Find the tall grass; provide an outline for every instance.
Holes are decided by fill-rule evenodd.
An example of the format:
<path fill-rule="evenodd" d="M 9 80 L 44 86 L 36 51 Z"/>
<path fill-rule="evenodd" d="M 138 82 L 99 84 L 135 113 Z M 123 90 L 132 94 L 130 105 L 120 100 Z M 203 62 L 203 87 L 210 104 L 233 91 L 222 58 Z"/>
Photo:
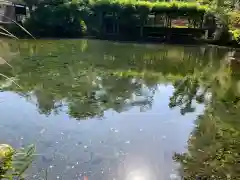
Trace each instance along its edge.
<path fill-rule="evenodd" d="M 36 38 L 22 26 L 14 20 L 8 17 L 2 13 L 0 13 L 0 17 L 1 16 L 9 20 L 19 27 L 20 27 L 22 31 L 23 31 L 33 38 L 34 39 Z M 0 31 L 0 34 L 10 37 L 17 39 L 18 39 L 17 37 L 10 32 L 5 28 L 0 26 L 0 28 L 2 31 L 2 32 Z"/>
<path fill-rule="evenodd" d="M 23 31 L 33 38 L 34 39 L 35 39 L 33 35 L 22 26 L 14 20 L 8 17 L 1 13 L 0 12 L 0 16 L 1 16 L 9 20 L 19 27 L 20 27 L 22 31 Z M 5 28 L 1 26 L 0 27 L 0 35 L 1 35 L 12 38 L 17 39 L 18 39 L 18 38 Z M 1 73 L 0 72 L 0 76 L 1 76 L 7 79 L 8 80 L 9 80 L 13 83 L 19 87 L 21 86 L 17 84 L 14 80 L 7 76 Z M 5 59 L 1 58 L 1 59 L 5 61 L 5 63 L 11 67 L 12 67 Z"/>

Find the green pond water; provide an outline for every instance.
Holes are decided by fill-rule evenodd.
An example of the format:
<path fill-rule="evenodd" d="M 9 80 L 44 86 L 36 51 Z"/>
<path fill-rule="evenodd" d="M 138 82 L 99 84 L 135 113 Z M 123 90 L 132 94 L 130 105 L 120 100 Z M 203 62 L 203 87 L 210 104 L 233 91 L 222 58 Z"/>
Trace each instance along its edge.
<path fill-rule="evenodd" d="M 17 148 L 31 144 L 36 144 L 38 155 L 26 173 L 26 179 L 37 180 L 44 179 L 47 171 L 47 179 L 82 180 L 85 175 L 90 180 L 177 180 L 183 179 L 193 180 L 197 178 L 219 180 L 240 179 L 240 70 L 239 53 L 237 49 L 232 49 L 209 46 L 149 45 L 91 40 L 22 40 L 18 41 L 10 40 L 0 40 L 0 73 L 8 77 L 0 77 L 1 84 L 0 101 L 0 143 L 7 143 Z"/>

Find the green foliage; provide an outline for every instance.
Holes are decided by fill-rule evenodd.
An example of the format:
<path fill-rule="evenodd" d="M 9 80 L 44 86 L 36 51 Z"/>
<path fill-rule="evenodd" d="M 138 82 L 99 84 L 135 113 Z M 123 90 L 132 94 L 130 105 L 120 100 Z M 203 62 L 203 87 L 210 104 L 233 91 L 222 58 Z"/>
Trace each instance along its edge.
<path fill-rule="evenodd" d="M 90 0 L 90 4 L 94 9 L 109 10 L 114 9 L 118 11 L 124 11 L 124 9 L 128 9 L 131 8 L 133 12 L 137 12 L 141 14 L 144 9 L 145 9 L 150 12 L 152 10 L 165 13 L 171 11 L 175 12 L 178 11 L 184 11 L 186 12 L 191 11 L 196 13 L 199 12 L 204 12 L 208 10 L 207 6 L 196 4 L 198 3 L 190 2 L 173 1 L 169 2 L 153 2 L 149 1 L 123 0 L 113 0 L 115 1 L 109 0 L 92 0 L 91 2 Z"/>
<path fill-rule="evenodd" d="M 14 151 L 12 147 L 6 144 L 0 144 L 0 177 L 1 179 L 1 175 L 5 174 L 6 173 L 9 168 L 10 170 L 11 164 L 12 155 L 14 154 Z"/>
<path fill-rule="evenodd" d="M 234 12 L 229 12 L 228 15 L 228 19 L 230 32 L 232 35 L 233 39 L 239 43 L 240 43 L 240 12 L 238 11 L 232 11 Z"/>
<path fill-rule="evenodd" d="M 170 2 L 157 2 L 129 0 L 100 0 L 80 1 L 47 0 L 38 3 L 35 10 L 31 13 L 31 17 L 26 23 L 26 27 L 37 36 L 66 37 L 74 37 L 81 36 L 87 28 L 89 34 L 95 32 L 100 33 L 102 29 L 102 15 L 110 12 L 114 13 L 113 21 L 123 24 L 127 27 L 134 27 L 138 24 L 143 24 L 145 21 L 149 13 L 153 12 L 157 12 L 165 14 L 169 16 L 187 16 L 195 19 L 200 20 L 205 12 L 208 11 L 208 7 L 204 5 L 200 5 L 193 2 L 180 2 L 176 1 Z M 83 21 L 87 26 L 83 26 Z"/>
<path fill-rule="evenodd" d="M 240 29 L 236 29 L 234 30 L 230 30 L 230 32 L 231 32 L 234 39 L 236 41 L 239 43 L 240 41 Z"/>
<path fill-rule="evenodd" d="M 208 7 L 203 5 L 200 5 L 196 3 L 192 2 L 181 2 L 177 1 L 165 2 L 153 2 L 149 1 L 123 0 L 117 0 L 113 1 L 107 0 L 98 0 L 94 1 L 90 1 L 90 5 L 93 10 L 94 13 L 100 16 L 102 12 L 103 13 L 110 12 L 114 12 L 116 17 L 124 22 L 131 21 L 129 20 L 137 15 L 140 17 L 141 24 L 142 23 L 146 20 L 148 14 L 155 12 L 166 14 L 171 17 L 183 16 L 187 16 L 192 18 L 201 19 L 202 15 L 207 11 L 208 11 Z M 136 23 L 137 19 L 136 19 L 132 21 Z"/>
<path fill-rule="evenodd" d="M 234 12 L 230 12 L 228 13 L 229 19 L 229 26 L 232 28 L 236 27 L 234 28 L 240 28 L 240 12 L 238 11 L 232 11 Z"/>
<path fill-rule="evenodd" d="M 207 5 L 210 9 L 210 10 L 215 17 L 217 28 L 215 34 L 215 38 L 213 39 L 219 40 L 225 43 L 235 41 L 239 43 L 238 38 L 239 40 L 239 35 L 238 30 L 240 27 L 240 14 L 238 6 L 239 2 L 234 0 L 200 0 L 198 1 L 200 4 Z M 233 38 L 228 38 L 231 37 Z"/>
<path fill-rule="evenodd" d="M 11 180 L 16 178 L 18 179 L 22 179 L 24 175 L 24 173 L 31 164 L 33 160 L 34 156 L 35 150 L 36 149 L 34 145 L 30 145 L 27 147 L 15 150 L 12 149 L 8 155 L 6 156 L 7 158 L 8 159 L 4 159 L 0 164 L 3 163 L 3 166 L 0 166 L 0 167 L 3 167 L 3 169 L 1 168 L 0 175 L 0 179 L 7 179 Z"/>
<path fill-rule="evenodd" d="M 48 2 L 43 1 L 45 2 L 39 4 L 34 12 L 31 16 L 30 19 L 27 20 L 26 25 L 27 29 L 29 29 L 35 36 L 46 37 L 77 37 L 81 36 L 84 30 L 85 26 L 83 26 L 81 15 L 78 4 L 74 3 L 75 2 L 69 3 L 65 3 L 61 1 L 46 1 Z"/>
<path fill-rule="evenodd" d="M 81 30 L 83 34 L 86 34 L 87 30 L 87 27 L 84 21 L 82 20 L 80 20 Z"/>

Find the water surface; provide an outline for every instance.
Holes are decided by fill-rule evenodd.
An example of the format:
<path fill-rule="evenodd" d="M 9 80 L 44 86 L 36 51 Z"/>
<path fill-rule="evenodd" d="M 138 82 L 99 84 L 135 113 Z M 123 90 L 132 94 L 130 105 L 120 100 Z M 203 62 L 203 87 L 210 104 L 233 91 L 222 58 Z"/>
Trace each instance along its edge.
<path fill-rule="evenodd" d="M 10 66 L 3 60 L 0 67 L 2 73 L 11 78 L 1 78 L 0 109 L 1 114 L 0 135 L 0 143 L 8 143 L 15 147 L 25 146 L 32 143 L 36 144 L 39 155 L 27 172 L 27 179 L 43 179 L 47 169 L 49 179 L 83 179 L 84 174 L 91 180 L 161 180 L 180 179 L 180 175 L 190 178 L 199 176 L 200 172 L 192 170 L 190 174 L 180 169 L 185 165 L 173 158 L 175 153 L 180 154 L 190 151 L 189 144 L 191 137 L 195 137 L 199 122 L 206 122 L 198 118 L 207 116 L 209 109 L 213 107 L 219 111 L 217 104 L 223 105 L 222 101 L 231 102 L 239 96 L 237 65 L 228 60 L 237 54 L 237 51 L 224 48 L 205 46 L 184 46 L 127 44 L 104 41 L 86 40 L 56 40 L 52 41 L 1 41 L 3 47 L 0 51 L 0 56 L 10 64 Z M 230 173 L 234 178 L 240 176 L 234 172 L 225 173 L 221 178 Z M 194 167 L 204 168 L 199 160 Z M 229 117 L 229 114 L 217 115 L 217 117 Z M 225 132 L 233 127 L 228 125 Z M 207 121 L 208 126 L 212 125 L 211 121 Z M 234 130 L 239 134 L 238 128 Z"/>

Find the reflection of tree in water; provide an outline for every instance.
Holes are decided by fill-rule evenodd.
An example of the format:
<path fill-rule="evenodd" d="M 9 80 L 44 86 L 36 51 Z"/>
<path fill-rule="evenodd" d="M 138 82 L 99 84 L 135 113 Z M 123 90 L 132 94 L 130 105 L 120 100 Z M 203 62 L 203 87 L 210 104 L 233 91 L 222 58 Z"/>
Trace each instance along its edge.
<path fill-rule="evenodd" d="M 142 86 L 144 85 L 144 82 L 133 82 L 133 78 L 126 78 L 110 75 L 102 76 L 97 78 L 102 80 L 99 82 L 98 87 L 87 92 L 86 96 L 78 98 L 68 99 L 69 111 L 70 115 L 74 117 L 81 118 L 91 117 L 98 116 L 103 116 L 105 110 L 112 109 L 118 112 L 126 111 L 133 106 L 150 106 L 153 100 L 149 100 L 149 96 L 152 96 L 152 92 L 147 89 L 147 92 L 144 94 Z M 134 97 L 138 97 L 135 100 Z"/>
<path fill-rule="evenodd" d="M 181 106 L 186 109 L 187 109 L 194 99 L 198 97 L 197 92 L 202 89 L 206 90 L 207 93 L 211 93 L 211 100 L 206 105 L 206 109 L 203 115 L 199 116 L 196 121 L 196 126 L 191 135 L 188 144 L 188 152 L 183 154 L 176 154 L 175 159 L 181 163 L 181 172 L 184 179 L 188 180 L 192 180 L 197 178 L 201 179 L 214 180 L 224 179 L 235 180 L 240 179 L 240 168 L 239 164 L 240 160 L 240 123 L 239 119 L 240 115 L 240 93 L 238 88 L 237 90 L 237 85 L 239 78 L 239 73 L 234 72 L 233 69 L 229 68 L 228 64 L 221 62 L 222 65 L 219 67 L 218 71 L 213 71 L 211 67 L 202 72 L 202 76 L 196 76 L 192 75 L 184 79 L 181 83 L 183 83 L 184 87 L 178 85 L 170 104 L 172 107 L 177 106 Z M 182 101 L 183 97 L 187 100 Z"/>
<path fill-rule="evenodd" d="M 0 66 L 1 72 L 6 72 L 9 76 L 14 77 L 21 86 L 21 89 L 13 85 L 5 89 L 16 92 L 24 96 L 31 94 L 36 102 L 40 112 L 48 115 L 54 111 L 57 112 L 61 110 L 62 106 L 67 105 L 67 112 L 72 118 L 83 119 L 97 116 L 102 117 L 105 111 L 111 109 L 118 112 L 125 111 L 134 106 L 139 106 L 144 110 L 151 107 L 154 95 L 159 83 L 170 83 L 177 80 L 174 85 L 175 91 L 171 98 L 170 107 L 180 106 L 182 114 L 193 111 L 193 101 L 206 102 L 206 110 L 196 121 L 196 126 L 189 140 L 188 153 L 176 155 L 176 159 L 182 164 L 183 179 L 192 180 L 198 177 L 209 179 L 240 179 L 239 163 L 240 159 L 240 124 L 239 119 L 240 115 L 239 92 L 238 86 L 239 74 L 234 62 L 230 65 L 225 62 L 219 60 L 224 58 L 225 54 L 224 50 L 204 47 L 198 48 L 190 47 L 186 48 L 180 47 L 169 48 L 168 46 L 150 47 L 127 44 L 113 44 L 108 42 L 80 41 L 70 41 L 64 42 L 59 41 L 50 43 L 42 42 L 22 42 L 19 46 L 20 57 L 11 61 L 12 68 L 4 65 Z M 208 94 L 212 95 L 210 99 L 205 99 Z"/>
<path fill-rule="evenodd" d="M 17 45 L 11 45 L 18 47 L 20 56 L 12 61 L 12 69 L 1 67 L 18 80 L 17 82 L 21 85 L 21 89 L 11 86 L 7 89 L 24 94 L 32 93 L 36 98 L 36 102 L 40 112 L 46 114 L 50 114 L 53 110 L 60 111 L 63 105 L 68 105 L 68 112 L 71 116 L 79 119 L 97 116 L 103 116 L 105 110 L 112 109 L 120 113 L 134 106 L 139 106 L 144 110 L 151 107 L 153 96 L 159 82 L 169 83 L 176 79 L 180 79 L 187 73 L 191 74 L 196 70 L 201 71 L 209 63 L 214 64 L 219 52 L 214 49 L 203 47 L 199 48 L 193 47 L 184 48 L 180 47 L 169 48 L 168 46 L 147 46 L 127 44 L 116 44 L 100 41 L 84 41 L 37 41 L 39 42 L 24 41 Z M 219 55 L 223 57 L 223 53 Z"/>

